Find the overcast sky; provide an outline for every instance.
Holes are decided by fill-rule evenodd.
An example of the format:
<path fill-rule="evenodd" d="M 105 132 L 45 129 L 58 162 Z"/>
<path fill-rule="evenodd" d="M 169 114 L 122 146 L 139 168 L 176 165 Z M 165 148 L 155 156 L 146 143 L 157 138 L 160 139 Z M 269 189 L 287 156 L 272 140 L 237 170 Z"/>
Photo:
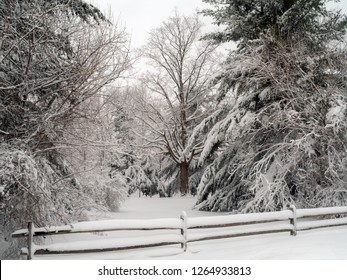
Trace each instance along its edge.
<path fill-rule="evenodd" d="M 107 14 L 110 9 L 114 20 L 120 20 L 121 23 L 126 26 L 127 30 L 131 35 L 133 47 L 138 47 L 142 45 L 146 42 L 148 32 L 152 29 L 160 26 L 162 22 L 172 15 L 176 7 L 178 12 L 185 14 L 193 14 L 198 9 L 208 6 L 200 0 L 86 0 L 99 8 Z"/>
<path fill-rule="evenodd" d="M 139 47 L 146 42 L 148 32 L 152 29 L 157 27 L 172 14 L 176 7 L 179 13 L 190 14 L 209 6 L 200 0 L 87 0 L 101 9 L 101 11 L 106 12 L 111 11 L 114 20 L 119 20 L 124 25 L 125 25 L 132 38 L 132 47 Z M 347 14 L 347 0 L 341 0 L 340 3 L 329 4 L 334 6 L 340 8 Z"/>

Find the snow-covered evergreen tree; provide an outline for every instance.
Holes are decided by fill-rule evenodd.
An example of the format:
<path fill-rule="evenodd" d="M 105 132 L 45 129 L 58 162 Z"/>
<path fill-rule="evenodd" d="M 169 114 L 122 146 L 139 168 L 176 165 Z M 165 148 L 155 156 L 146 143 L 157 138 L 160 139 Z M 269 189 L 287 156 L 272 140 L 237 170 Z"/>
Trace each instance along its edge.
<path fill-rule="evenodd" d="M 218 98 L 220 106 L 214 126 L 208 134 L 205 146 L 200 158 L 200 165 L 215 151 L 216 158 L 206 169 L 200 183 L 198 191 L 198 207 L 205 210 L 220 211 L 232 210 L 243 211 L 268 211 L 282 209 L 292 202 L 300 207 L 314 207 L 340 205 L 346 204 L 347 198 L 347 159 L 346 74 L 346 54 L 342 42 L 346 32 L 347 21 L 345 16 L 336 11 L 328 11 L 324 0 L 318 1 L 314 0 L 270 1 L 203 0 L 214 5 L 215 9 L 206 10 L 205 14 L 212 16 L 224 30 L 205 37 L 218 43 L 223 42 L 234 41 L 238 43 L 236 50 L 231 52 L 225 64 L 224 72 L 219 78 L 220 85 Z"/>
<path fill-rule="evenodd" d="M 131 107 L 132 98 L 129 99 L 121 106 L 114 106 L 113 118 L 114 128 L 113 136 L 118 145 L 118 149 L 114 151 L 113 156 L 109 163 L 111 169 L 110 170 L 109 175 L 115 182 L 115 186 L 119 186 L 129 194 L 139 191 L 141 193 L 152 196 L 157 193 L 157 189 L 160 184 L 158 175 L 158 171 L 153 157 L 145 153 L 138 145 L 138 135 L 139 131 L 134 131 L 139 126 L 138 119 L 133 117 L 132 111 L 135 109 Z"/>
<path fill-rule="evenodd" d="M 115 184 L 123 188 L 127 193 L 131 194 L 137 191 L 137 190 L 143 194 L 152 196 L 158 192 L 158 187 L 160 184 L 157 168 L 151 163 L 155 161 L 148 156 L 142 155 L 136 155 L 131 151 L 128 152 L 130 153 L 118 154 L 111 164 L 111 168 L 110 177 L 115 180 Z"/>
<path fill-rule="evenodd" d="M 38 226 L 62 223 L 76 216 L 84 207 L 96 204 L 87 195 L 76 178 L 71 164 L 67 160 L 65 151 L 75 145 L 66 135 L 78 137 L 71 128 L 80 119 L 86 118 L 81 105 L 108 83 L 118 77 L 127 65 L 127 52 L 121 57 L 115 56 L 114 50 L 124 51 L 122 46 L 127 45 L 125 36 L 109 36 L 108 29 L 109 23 L 97 8 L 80 0 L 57 0 L 53 1 L 41 0 L 30 1 L 26 0 L 18 1 L 5 0 L 0 2 L 0 195 L 2 211 L 5 215 L 6 224 L 5 235 L 9 234 L 15 229 L 25 226 L 30 218 Z"/>

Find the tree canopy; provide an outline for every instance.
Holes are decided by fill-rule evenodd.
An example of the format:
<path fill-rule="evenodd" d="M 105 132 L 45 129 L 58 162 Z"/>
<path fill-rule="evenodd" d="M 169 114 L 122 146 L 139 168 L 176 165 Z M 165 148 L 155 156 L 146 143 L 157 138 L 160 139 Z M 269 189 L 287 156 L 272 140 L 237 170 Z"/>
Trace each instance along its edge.
<path fill-rule="evenodd" d="M 204 1 L 214 5 L 215 9 L 206 10 L 204 13 L 215 18 L 216 23 L 224 27 L 223 31 L 208 35 L 207 38 L 217 43 L 232 40 L 239 43 L 237 49 L 231 52 L 225 64 L 223 73 L 220 77 L 219 99 L 223 117 L 206 137 L 210 145 L 206 146 L 200 158 L 201 163 L 214 149 L 218 148 L 214 162 L 206 169 L 199 186 L 199 207 L 206 210 L 270 211 L 284 208 L 288 204 L 293 203 L 303 207 L 338 205 L 346 202 L 346 131 L 346 83 L 345 79 L 346 67 L 346 55 L 343 45 L 343 39 L 346 32 L 346 17 L 338 12 L 326 10 L 326 1 L 234 1 Z"/>
<path fill-rule="evenodd" d="M 207 37 L 217 42 L 223 42 L 234 41 L 244 45 L 253 40 L 260 39 L 263 35 L 268 35 L 277 40 L 283 40 L 289 42 L 305 41 L 313 46 L 319 46 L 322 41 L 325 42 L 334 39 L 341 40 L 345 34 L 344 30 L 346 23 L 346 17 L 339 12 L 335 11 L 331 11 L 326 8 L 327 0 L 226 0 L 203 0 L 203 2 L 210 3 L 215 8 L 203 10 L 204 14 L 210 16 L 214 19 L 214 23 L 221 26 L 225 30 L 208 35 Z"/>
<path fill-rule="evenodd" d="M 152 31 L 147 45 L 144 49 L 144 54 L 152 67 L 143 80 L 145 85 L 152 96 L 157 96 L 161 103 L 155 104 L 147 104 L 145 109 L 147 117 L 145 123 L 153 134 L 148 141 L 151 145 L 170 158 L 174 165 L 179 168 L 180 190 L 182 194 L 187 194 L 189 190 L 189 167 L 191 163 L 201 151 L 203 138 L 192 138 L 192 129 L 211 112 L 210 103 L 213 86 L 211 81 L 216 72 L 218 65 L 214 54 L 216 47 L 209 43 L 200 41 L 202 29 L 202 24 L 197 16 L 184 16 L 177 13 L 166 21 L 158 28 Z"/>

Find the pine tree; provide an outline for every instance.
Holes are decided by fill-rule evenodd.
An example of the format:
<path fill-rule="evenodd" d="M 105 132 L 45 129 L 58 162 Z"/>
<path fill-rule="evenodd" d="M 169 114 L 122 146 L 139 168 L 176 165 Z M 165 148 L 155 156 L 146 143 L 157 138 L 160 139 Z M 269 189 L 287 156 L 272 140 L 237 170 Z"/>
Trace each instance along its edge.
<path fill-rule="evenodd" d="M 214 17 L 216 23 L 224 27 L 223 31 L 207 35 L 207 38 L 217 43 L 232 41 L 238 42 L 237 49 L 231 52 L 225 64 L 225 71 L 219 78 L 220 85 L 218 98 L 221 108 L 221 120 L 217 122 L 207 136 L 207 144 L 200 158 L 201 164 L 210 155 L 213 149 L 217 149 L 216 159 L 205 171 L 198 190 L 198 204 L 201 209 L 209 210 L 268 211 L 281 209 L 291 202 L 301 207 L 314 207 L 345 204 L 347 200 L 346 179 L 347 164 L 346 159 L 346 84 L 345 80 L 346 66 L 346 55 L 342 43 L 346 30 L 347 21 L 345 16 L 335 11 L 328 11 L 324 0 L 258 1 L 209 1 L 205 1 L 215 5 L 215 9 L 206 10 L 205 14 Z"/>
<path fill-rule="evenodd" d="M 137 145 L 136 136 L 132 128 L 134 128 L 138 125 L 132 115 L 131 111 L 128 107 L 114 106 L 113 120 L 114 126 L 114 137 L 117 141 L 118 149 L 113 155 L 112 161 L 110 163 L 110 169 L 109 176 L 114 181 L 114 185 L 119 186 L 129 194 L 132 194 L 137 191 L 140 193 L 151 196 L 157 193 L 157 188 L 160 183 L 156 166 L 152 163 L 156 161 L 150 156 L 145 154 Z M 127 105 L 132 102 L 128 101 Z"/>
<path fill-rule="evenodd" d="M 108 36 L 93 41 L 91 28 L 95 35 L 102 30 L 95 27 L 107 27 L 108 22 L 97 8 L 80 0 L 23 0 L 19 1 L 5 0 L 0 2 L 0 189 L 1 211 L 5 216 L 6 223 L 5 233 L 8 234 L 16 228 L 25 227 L 28 220 L 32 220 L 38 226 L 58 224 L 69 220 L 81 210 L 81 206 L 93 205 L 93 201 L 84 195 L 83 189 L 75 177 L 72 169 L 61 150 L 61 146 L 67 147 L 64 136 L 72 121 L 82 117 L 79 106 L 115 77 L 116 71 L 109 66 L 111 61 L 105 48 L 111 44 Z M 104 60 L 106 64 L 99 63 Z M 112 62 L 116 57 L 112 56 Z M 115 76 L 111 78 L 107 74 Z"/>

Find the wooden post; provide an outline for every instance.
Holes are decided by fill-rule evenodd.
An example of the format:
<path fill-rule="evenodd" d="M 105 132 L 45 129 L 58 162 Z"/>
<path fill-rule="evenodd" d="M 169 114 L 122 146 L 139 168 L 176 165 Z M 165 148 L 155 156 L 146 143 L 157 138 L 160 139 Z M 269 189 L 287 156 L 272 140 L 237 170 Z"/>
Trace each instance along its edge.
<path fill-rule="evenodd" d="M 182 244 L 181 242 L 181 249 L 182 247 L 185 253 L 187 249 L 187 215 L 185 211 L 182 211 L 180 218 L 183 222 L 183 224 L 181 230 L 181 235 L 182 235 L 184 240 Z"/>
<path fill-rule="evenodd" d="M 294 218 L 290 219 L 290 222 L 293 226 L 293 230 L 291 231 L 291 235 L 294 236 L 298 235 L 297 234 L 297 220 L 296 207 L 294 205 L 290 205 L 289 209 L 293 212 L 293 217 Z"/>
<path fill-rule="evenodd" d="M 27 260 L 31 260 L 34 252 L 33 251 L 33 240 L 34 230 L 34 226 L 32 221 L 29 221 L 28 224 L 28 230 L 27 245 L 28 251 Z"/>

